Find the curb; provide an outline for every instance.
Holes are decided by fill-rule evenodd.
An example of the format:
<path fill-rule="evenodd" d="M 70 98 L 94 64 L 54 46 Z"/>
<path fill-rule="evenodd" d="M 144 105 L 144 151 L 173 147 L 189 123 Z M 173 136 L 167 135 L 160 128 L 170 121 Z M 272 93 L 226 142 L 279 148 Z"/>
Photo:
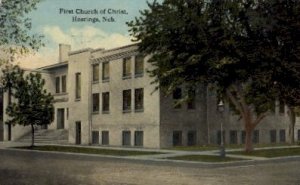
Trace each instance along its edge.
<path fill-rule="evenodd" d="M 65 157 L 72 156 L 80 159 L 81 158 L 92 160 L 100 160 L 98 159 L 111 160 L 121 162 L 134 162 L 134 163 L 155 165 L 170 166 L 194 167 L 218 168 L 221 167 L 235 167 L 251 165 L 255 165 L 271 163 L 275 162 L 282 162 L 300 160 L 300 156 L 291 156 L 283 157 L 267 158 L 260 160 L 252 159 L 239 161 L 219 162 L 208 162 L 194 161 L 176 160 L 156 158 L 145 158 L 137 156 L 114 156 L 110 155 L 92 154 L 79 153 L 65 152 L 47 151 L 31 150 L 11 148 L 0 148 L 2 150 L 8 151 L 16 154 L 20 152 L 40 154 L 47 155 L 52 155 Z"/>

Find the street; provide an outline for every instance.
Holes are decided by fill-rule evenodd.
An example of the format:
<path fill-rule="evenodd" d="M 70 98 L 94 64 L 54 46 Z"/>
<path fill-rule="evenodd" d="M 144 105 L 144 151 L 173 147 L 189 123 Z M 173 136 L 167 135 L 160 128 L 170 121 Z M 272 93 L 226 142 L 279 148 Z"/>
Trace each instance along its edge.
<path fill-rule="evenodd" d="M 295 159 L 283 162 L 275 162 L 251 165 L 247 164 L 239 166 L 207 167 L 203 166 L 172 164 L 162 164 L 145 161 L 138 161 L 123 159 L 117 159 L 84 155 L 75 155 L 21 151 L 20 151 L 0 149 L 0 185 L 90 185 L 163 185 L 187 185 L 191 184 L 200 185 L 229 185 L 233 184 L 246 185 L 300 185 L 300 173 L 299 169 L 300 161 Z"/>

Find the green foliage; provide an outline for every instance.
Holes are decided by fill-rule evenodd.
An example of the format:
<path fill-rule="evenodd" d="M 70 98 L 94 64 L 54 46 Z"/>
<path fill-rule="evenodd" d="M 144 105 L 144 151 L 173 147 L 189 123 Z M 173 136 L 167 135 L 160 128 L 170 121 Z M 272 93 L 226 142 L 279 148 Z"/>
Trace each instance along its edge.
<path fill-rule="evenodd" d="M 42 37 L 41 35 L 33 34 L 29 34 L 32 26 L 31 21 L 26 15 L 26 14 L 35 9 L 37 4 L 41 0 L 2 0 L 2 2 L 0 5 L 0 46 L 3 51 L 10 54 L 23 54 L 31 50 L 37 50 L 44 45 L 41 41 Z"/>
<path fill-rule="evenodd" d="M 13 67 L 12 69 L 6 68 L 3 72 L 3 81 L 4 89 L 12 88 L 14 101 L 9 104 L 6 110 L 7 115 L 11 118 L 6 122 L 9 124 L 18 124 L 26 126 L 29 125 L 45 125 L 49 124 L 53 121 L 54 117 L 53 96 L 44 89 L 45 82 L 42 78 L 40 73 L 31 73 L 24 75 L 24 71 L 17 67 Z"/>
<path fill-rule="evenodd" d="M 209 83 L 214 84 L 221 97 L 225 97 L 227 89 L 239 103 L 244 101 L 250 109 L 259 114 L 272 109 L 276 98 L 287 99 L 286 92 L 299 88 L 300 76 L 296 66 L 299 61 L 299 31 L 300 1 L 290 0 L 247 1 L 241 0 L 230 0 L 226 1 L 214 0 L 210 1 L 202 0 L 191 1 L 187 0 L 166 0 L 161 3 L 155 1 L 148 4 L 149 9 L 141 12 L 141 17 L 127 23 L 130 28 L 131 35 L 139 42 L 140 51 L 146 54 L 151 54 L 150 61 L 156 68 L 149 72 L 155 78 L 154 83 L 158 83 L 158 87 L 169 94 L 178 86 L 185 85 L 192 86 Z"/>
<path fill-rule="evenodd" d="M 244 155 L 253 156 L 261 157 L 272 158 L 277 157 L 294 156 L 299 156 L 300 154 L 300 148 L 298 147 L 292 147 L 290 148 L 286 148 L 268 149 L 264 149 L 252 151 L 251 153 L 247 153 L 240 151 L 234 152 L 230 152 L 230 154 Z"/>

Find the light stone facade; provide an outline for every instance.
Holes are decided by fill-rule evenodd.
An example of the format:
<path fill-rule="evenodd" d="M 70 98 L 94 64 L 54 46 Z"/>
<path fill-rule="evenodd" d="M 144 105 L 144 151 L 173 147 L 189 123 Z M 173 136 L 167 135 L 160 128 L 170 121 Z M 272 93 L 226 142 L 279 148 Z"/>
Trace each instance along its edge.
<path fill-rule="evenodd" d="M 49 125 L 47 129 L 65 129 L 69 131 L 69 143 L 76 144 L 94 144 L 114 146 L 134 146 L 150 148 L 163 148 L 175 145 L 196 145 L 217 144 L 220 139 L 220 123 L 222 122 L 225 133 L 225 143 L 239 144 L 243 143 L 243 126 L 238 117 L 230 112 L 229 108 L 226 106 L 222 117 L 217 110 L 217 100 L 215 94 L 207 90 L 205 86 L 197 86 L 193 107 L 189 108 L 184 102 L 179 109 L 174 107 L 174 97 L 165 95 L 159 90 L 154 91 L 157 84 L 150 84 L 153 80 L 146 71 L 154 68 L 148 61 L 149 57 L 144 57 L 143 64 L 143 74 L 135 75 L 136 60 L 139 55 L 137 45 L 130 45 L 118 48 L 107 50 L 101 48 L 97 49 L 84 49 L 72 52 L 69 45 L 60 44 L 59 57 L 59 63 L 38 69 L 46 81 L 46 88 L 54 97 L 55 118 L 53 123 Z M 275 112 L 266 117 L 256 130 L 259 143 L 271 143 L 271 130 L 275 130 L 275 142 L 287 142 L 289 137 L 288 129 L 289 123 L 286 111 L 280 113 L 278 103 Z M 30 127 L 14 126 L 11 131 L 11 140 L 16 140 L 30 131 Z M 123 110 L 124 103 L 123 91 L 131 90 L 130 109 Z M 3 133 L 2 140 L 8 140 L 8 125 L 2 123 L 8 118 L 4 112 L 1 127 Z M 136 89 L 142 89 L 142 109 L 136 109 Z M 124 78 L 123 74 L 123 65 L 125 57 L 129 60 L 131 73 Z M 103 79 L 104 63 L 108 63 L 109 69 L 109 79 Z M 103 105 L 106 100 L 105 93 L 109 93 L 109 105 L 108 110 L 103 110 Z M 295 139 L 299 139 L 300 130 L 298 119 L 295 129 Z M 93 65 L 98 65 L 97 81 L 93 79 Z M 7 93 L 3 94 L 3 107 L 7 107 Z M 94 94 L 98 99 L 94 110 L 93 98 Z"/>

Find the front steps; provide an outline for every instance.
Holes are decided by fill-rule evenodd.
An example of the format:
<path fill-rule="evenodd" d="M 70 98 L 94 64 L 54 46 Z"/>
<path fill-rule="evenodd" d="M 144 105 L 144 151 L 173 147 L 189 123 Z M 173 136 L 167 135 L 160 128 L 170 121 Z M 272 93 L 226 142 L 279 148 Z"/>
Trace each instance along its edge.
<path fill-rule="evenodd" d="M 38 129 L 40 130 L 35 130 L 35 134 L 34 141 L 36 143 L 55 144 L 68 144 L 68 130 L 60 129 L 56 130 Z M 27 134 L 19 139 L 18 141 L 21 142 L 31 143 L 31 132 Z"/>

